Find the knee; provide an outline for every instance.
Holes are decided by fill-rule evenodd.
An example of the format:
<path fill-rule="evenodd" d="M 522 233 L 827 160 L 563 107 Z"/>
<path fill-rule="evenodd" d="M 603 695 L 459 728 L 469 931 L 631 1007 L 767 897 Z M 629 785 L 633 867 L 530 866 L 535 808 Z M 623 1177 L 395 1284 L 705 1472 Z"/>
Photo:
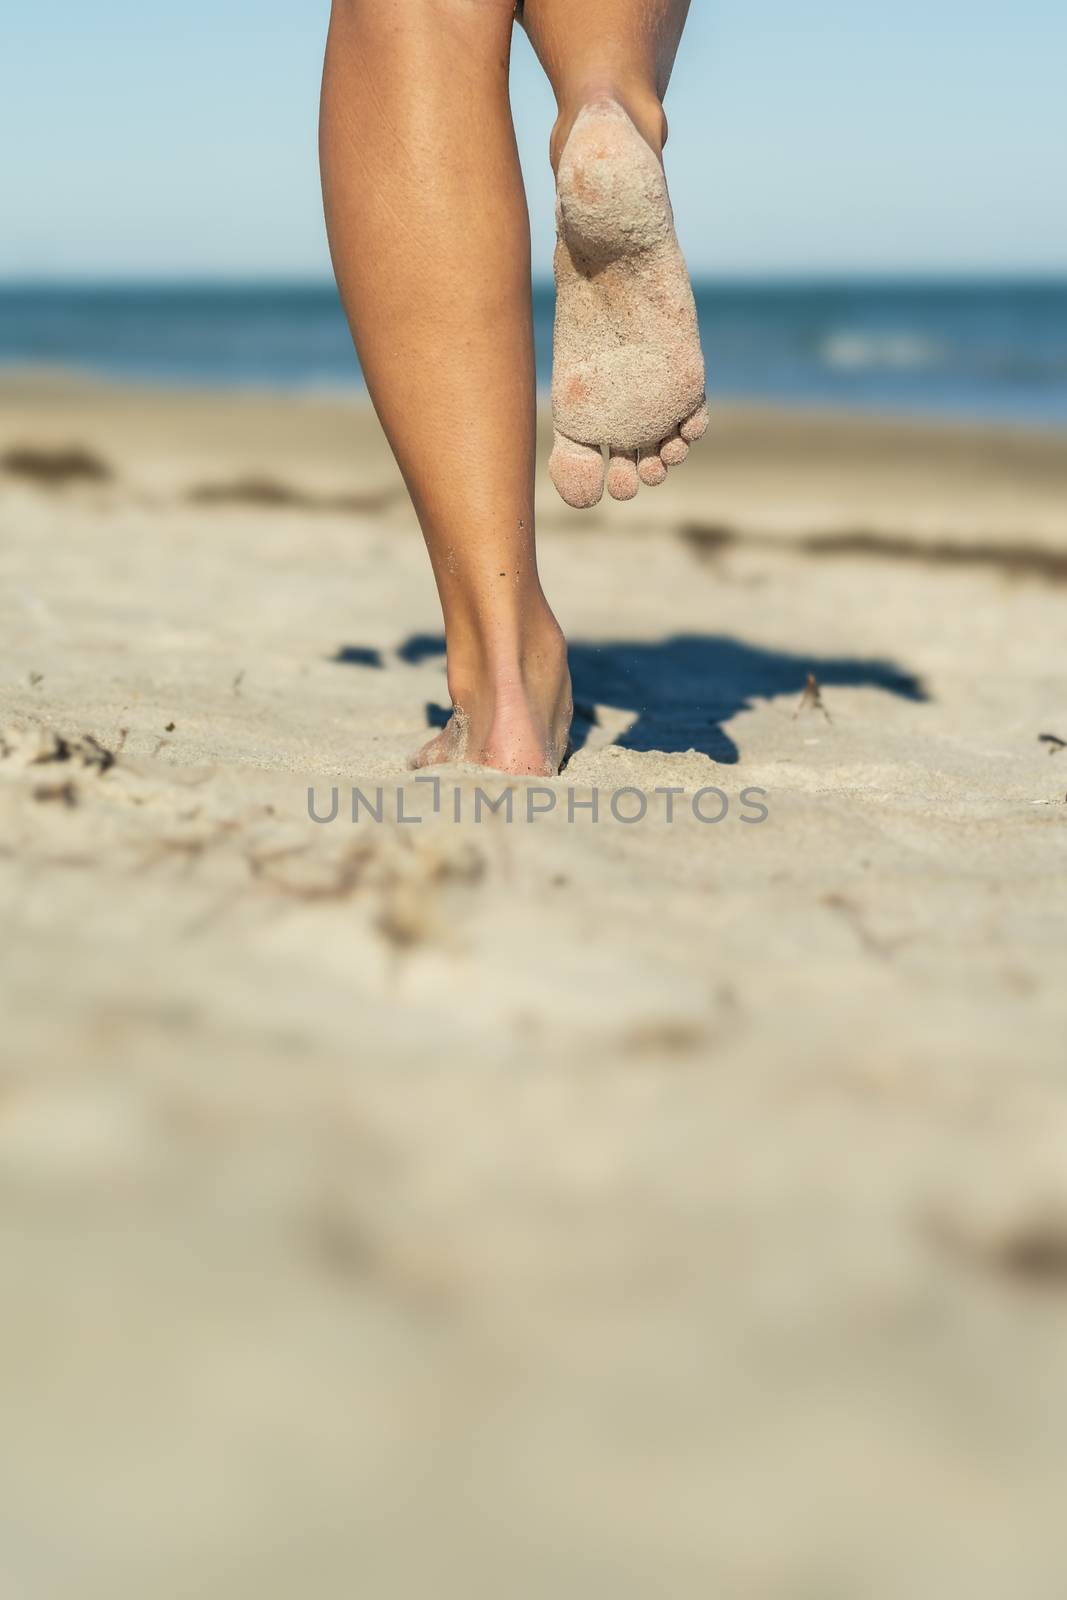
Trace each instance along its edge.
<path fill-rule="evenodd" d="M 514 16 L 514 0 L 332 0 L 331 32 L 372 48 L 389 51 L 400 57 L 417 50 L 420 60 L 446 59 L 457 51 L 466 51 L 476 58 L 486 51 L 498 56 L 511 32 Z"/>
<path fill-rule="evenodd" d="M 332 0 L 332 12 L 335 17 L 365 24 L 376 23 L 391 31 L 449 24 L 462 25 L 469 21 L 479 26 L 493 25 L 505 20 L 509 26 L 517 15 L 515 0 Z"/>

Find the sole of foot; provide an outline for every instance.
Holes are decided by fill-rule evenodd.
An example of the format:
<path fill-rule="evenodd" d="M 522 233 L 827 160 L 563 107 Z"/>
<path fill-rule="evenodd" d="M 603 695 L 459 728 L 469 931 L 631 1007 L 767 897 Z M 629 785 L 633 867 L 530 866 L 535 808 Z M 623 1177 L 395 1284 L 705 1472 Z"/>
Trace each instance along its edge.
<path fill-rule="evenodd" d="M 557 176 L 556 324 L 553 381 L 555 440 L 549 471 L 560 496 L 573 508 L 588 508 L 600 502 L 605 485 L 616 500 L 633 499 L 641 484 L 656 488 L 686 458 L 690 446 L 708 429 L 704 365 L 691 282 L 677 239 L 662 164 L 619 103 L 604 97 L 582 109 L 564 146 Z M 603 450 L 610 452 L 606 474 Z"/>

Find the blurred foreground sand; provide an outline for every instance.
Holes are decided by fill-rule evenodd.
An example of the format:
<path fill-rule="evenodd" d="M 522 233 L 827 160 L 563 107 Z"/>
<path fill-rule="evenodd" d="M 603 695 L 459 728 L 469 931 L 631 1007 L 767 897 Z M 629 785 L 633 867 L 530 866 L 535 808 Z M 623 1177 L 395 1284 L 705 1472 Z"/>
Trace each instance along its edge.
<path fill-rule="evenodd" d="M 0 1079 L 0 1592 L 22 1597 L 563 1596 L 971 1600 L 1062 1596 L 1067 1413 L 1067 747 L 1067 448 L 1062 437 L 732 411 L 662 491 L 577 516 L 541 493 L 545 584 L 574 645 L 579 746 L 547 816 L 469 820 L 477 772 L 446 771 L 439 817 L 403 767 L 446 698 L 435 598 L 418 533 L 373 418 L 353 403 L 153 394 L 26 376 L 0 385 L 0 897 L 3 905 L 3 1066 Z M 734 801 L 721 825 L 701 825 L 688 806 L 624 827 L 607 810 L 613 790 L 711 786 Z M 404 785 L 420 826 L 346 821 L 349 788 Z M 602 820 L 566 817 L 566 792 L 597 787 Z M 308 821 L 307 786 L 342 800 L 331 827 Z M 743 825 L 736 796 L 765 789 L 768 820 Z M 801 698 L 810 671 L 826 709 Z"/>

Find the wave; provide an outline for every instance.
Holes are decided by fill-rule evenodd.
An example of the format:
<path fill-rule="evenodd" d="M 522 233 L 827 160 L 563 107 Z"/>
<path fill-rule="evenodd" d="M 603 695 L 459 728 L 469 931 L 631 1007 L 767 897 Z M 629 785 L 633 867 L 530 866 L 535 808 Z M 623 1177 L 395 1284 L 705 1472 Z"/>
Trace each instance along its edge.
<path fill-rule="evenodd" d="M 817 354 L 821 364 L 833 370 L 849 372 L 870 371 L 911 372 L 931 369 L 943 365 L 945 357 L 942 348 L 933 341 L 918 334 L 902 333 L 867 333 L 844 330 L 830 333 L 820 344 Z"/>

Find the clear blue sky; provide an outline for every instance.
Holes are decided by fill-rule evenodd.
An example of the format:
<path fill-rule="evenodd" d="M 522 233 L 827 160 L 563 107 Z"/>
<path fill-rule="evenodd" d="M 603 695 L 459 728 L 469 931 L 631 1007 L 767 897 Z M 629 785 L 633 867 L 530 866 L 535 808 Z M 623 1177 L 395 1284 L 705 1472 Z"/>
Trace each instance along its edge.
<path fill-rule="evenodd" d="M 762 274 L 835 271 L 1067 269 L 1067 94 L 1067 4 L 1062 0 L 899 0 L 884 6 L 869 0 L 696 0 L 668 104 L 673 132 L 668 165 L 684 241 L 697 271 Z M 203 0 L 151 7 L 141 0 L 23 0 L 5 21 L 0 81 L 0 276 L 324 276 L 328 270 L 318 198 L 315 140 L 317 86 L 328 5 L 320 0 Z M 515 55 L 514 99 L 534 221 L 535 270 L 549 270 L 552 203 L 545 154 L 552 100 L 523 39 Z"/>

